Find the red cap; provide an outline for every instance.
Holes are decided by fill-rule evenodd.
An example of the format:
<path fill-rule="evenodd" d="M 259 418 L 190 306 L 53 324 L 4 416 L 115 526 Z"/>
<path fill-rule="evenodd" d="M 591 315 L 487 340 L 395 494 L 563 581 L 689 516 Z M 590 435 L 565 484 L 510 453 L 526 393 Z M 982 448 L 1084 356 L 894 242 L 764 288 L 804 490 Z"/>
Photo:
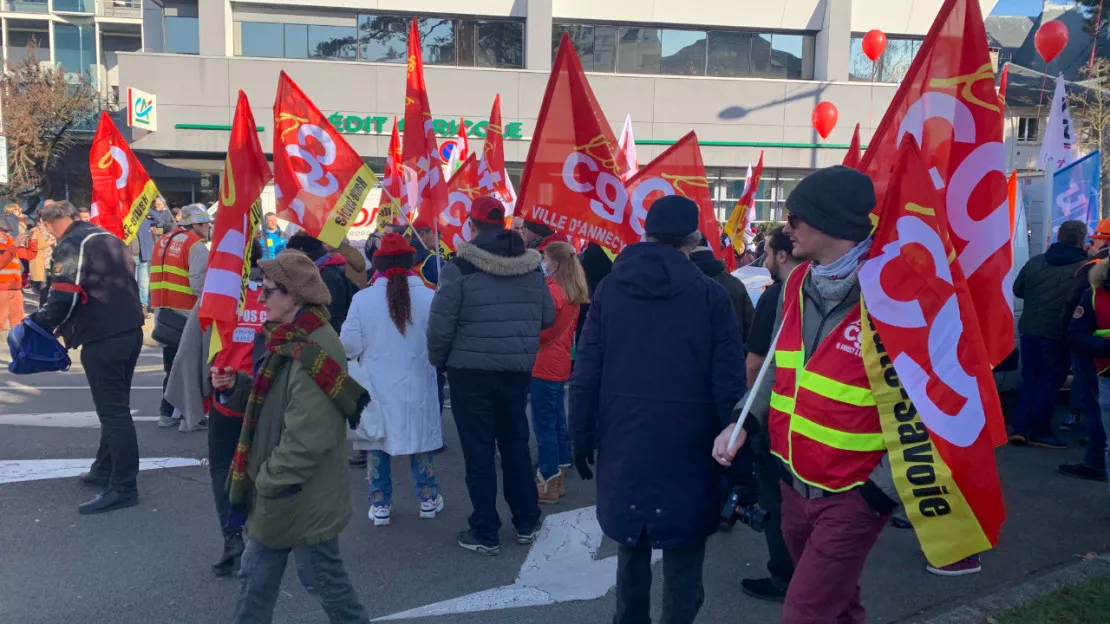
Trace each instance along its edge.
<path fill-rule="evenodd" d="M 387 256 L 409 254 L 415 254 L 416 251 L 401 234 L 389 233 L 382 237 L 381 243 L 379 249 L 375 252 L 375 256 Z"/>
<path fill-rule="evenodd" d="M 418 216 L 412 223 L 413 229 L 418 232 L 425 229 L 432 230 L 433 226 L 422 216 Z"/>
<path fill-rule="evenodd" d="M 537 251 L 542 253 L 547 246 L 556 242 L 560 242 L 571 243 L 571 240 L 569 236 L 563 233 L 555 233 L 543 239 L 539 246 L 537 247 Z"/>
<path fill-rule="evenodd" d="M 1102 219 L 1097 225 L 1094 234 L 1089 237 L 1094 240 L 1103 240 L 1110 239 L 1110 219 Z"/>
<path fill-rule="evenodd" d="M 470 218 L 476 221 L 489 224 L 499 224 L 504 228 L 505 209 L 501 201 L 491 196 L 482 196 L 473 201 L 470 212 Z"/>

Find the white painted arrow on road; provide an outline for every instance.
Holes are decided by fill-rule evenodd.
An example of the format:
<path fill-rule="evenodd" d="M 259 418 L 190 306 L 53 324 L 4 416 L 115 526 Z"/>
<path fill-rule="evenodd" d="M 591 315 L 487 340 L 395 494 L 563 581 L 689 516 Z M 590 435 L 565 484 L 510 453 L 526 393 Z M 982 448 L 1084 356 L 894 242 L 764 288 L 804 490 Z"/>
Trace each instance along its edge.
<path fill-rule="evenodd" d="M 5 414 L 0 414 L 0 425 L 75 428 L 100 428 L 100 423 L 95 411 L 80 412 Z M 133 415 L 139 410 L 131 410 L 133 421 L 156 421 L 159 417 L 137 417 Z"/>
<path fill-rule="evenodd" d="M 381 617 L 373 621 L 382 621 L 554 604 L 560 602 L 598 599 L 605 595 L 616 583 L 616 556 L 600 560 L 595 559 L 603 534 L 596 518 L 596 505 L 576 510 L 547 516 L 537 539 L 513 584 L 491 589 Z M 662 558 L 662 551 L 653 551 L 652 562 Z"/>
<path fill-rule="evenodd" d="M 48 459 L 46 460 L 18 460 L 0 461 L 0 484 L 6 483 L 74 477 L 88 470 L 94 459 Z M 190 458 L 142 458 L 140 462 L 139 471 L 170 468 L 205 465 L 205 460 Z"/>

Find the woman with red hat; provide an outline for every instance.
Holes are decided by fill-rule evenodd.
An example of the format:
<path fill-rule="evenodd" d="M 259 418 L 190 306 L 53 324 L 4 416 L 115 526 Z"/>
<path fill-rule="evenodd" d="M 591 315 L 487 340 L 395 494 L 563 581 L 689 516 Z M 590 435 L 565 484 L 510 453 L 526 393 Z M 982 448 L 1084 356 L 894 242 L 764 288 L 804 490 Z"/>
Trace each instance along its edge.
<path fill-rule="evenodd" d="M 420 517 L 431 519 L 443 510 L 444 503 L 434 471 L 434 451 L 442 446 L 442 428 L 435 369 L 429 364 L 426 335 L 433 293 L 413 271 L 416 251 L 400 234 L 390 233 L 384 236 L 371 262 L 375 273 L 372 285 L 355 296 L 340 335 L 348 357 L 352 359 L 351 374 L 370 391 L 372 400 L 360 430 L 362 439 L 355 439 L 355 449 L 369 451 L 370 508 L 369 517 L 377 527 L 390 524 L 392 497 L 390 462 L 393 455 L 410 455 L 410 465 L 420 505 Z M 366 430 L 376 421 L 384 423 L 384 437 Z"/>

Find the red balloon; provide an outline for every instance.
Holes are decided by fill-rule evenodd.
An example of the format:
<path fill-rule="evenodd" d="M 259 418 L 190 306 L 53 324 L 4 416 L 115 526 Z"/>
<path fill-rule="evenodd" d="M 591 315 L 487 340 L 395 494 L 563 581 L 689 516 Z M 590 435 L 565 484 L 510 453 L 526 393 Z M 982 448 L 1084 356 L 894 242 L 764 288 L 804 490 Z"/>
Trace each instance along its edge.
<path fill-rule="evenodd" d="M 814 109 L 812 115 L 812 125 L 823 139 L 827 138 L 837 123 L 838 119 L 838 111 L 835 105 L 830 102 L 820 102 Z"/>
<path fill-rule="evenodd" d="M 884 52 L 887 45 L 887 39 L 885 35 L 881 30 L 874 29 L 865 34 L 862 40 L 862 50 L 867 57 L 874 62 L 878 60 Z"/>
<path fill-rule="evenodd" d="M 1047 64 L 1057 57 L 1066 46 L 1069 38 L 1067 26 L 1058 20 L 1052 20 L 1043 24 L 1037 31 L 1035 35 L 1035 48 Z"/>

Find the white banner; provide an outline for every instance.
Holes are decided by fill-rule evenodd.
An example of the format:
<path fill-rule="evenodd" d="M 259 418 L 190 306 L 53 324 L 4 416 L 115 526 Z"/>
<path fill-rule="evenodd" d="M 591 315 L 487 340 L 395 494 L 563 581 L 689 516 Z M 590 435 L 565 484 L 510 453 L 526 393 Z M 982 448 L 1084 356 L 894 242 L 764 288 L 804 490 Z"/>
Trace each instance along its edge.
<path fill-rule="evenodd" d="M 1044 170 L 1050 159 L 1056 161 L 1056 168 L 1060 168 L 1071 163 L 1075 160 L 1075 129 L 1071 119 L 1068 104 L 1068 100 L 1063 77 L 1061 74 L 1057 78 L 1047 126 L 1040 154 L 1039 169 Z"/>

